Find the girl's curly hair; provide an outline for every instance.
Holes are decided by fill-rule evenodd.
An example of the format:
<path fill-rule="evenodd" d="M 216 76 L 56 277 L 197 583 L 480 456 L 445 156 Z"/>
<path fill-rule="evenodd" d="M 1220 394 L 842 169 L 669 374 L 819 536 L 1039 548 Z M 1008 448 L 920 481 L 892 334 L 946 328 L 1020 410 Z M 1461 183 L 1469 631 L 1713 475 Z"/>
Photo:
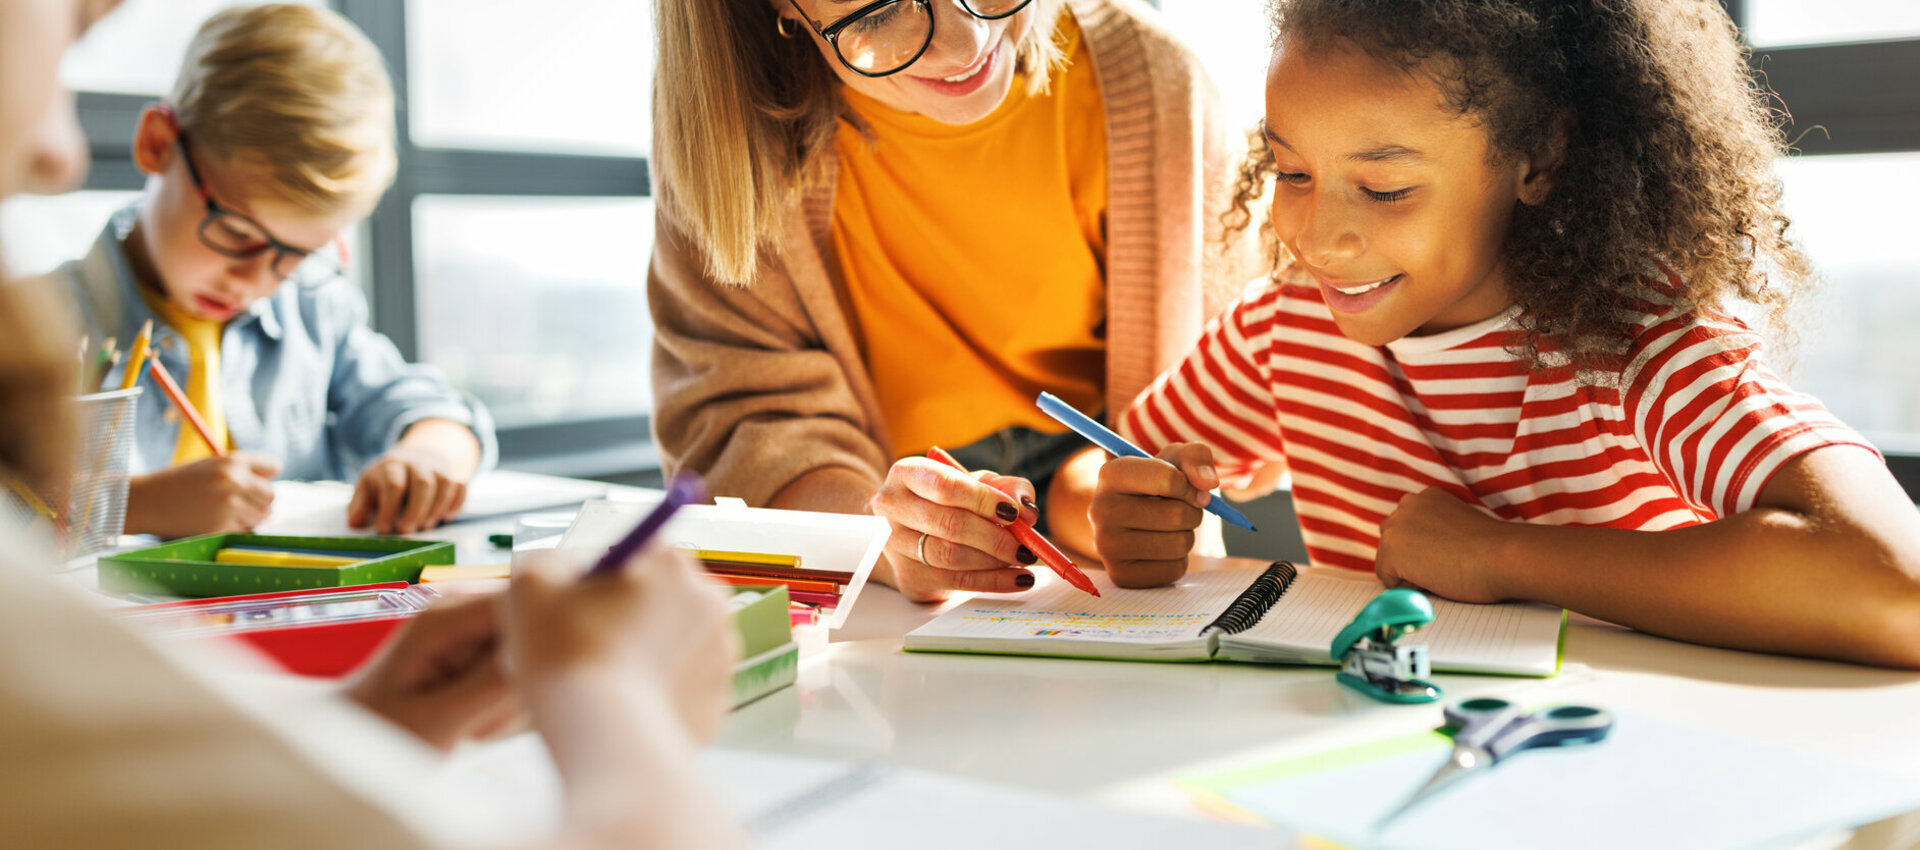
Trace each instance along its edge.
<path fill-rule="evenodd" d="M 1510 158 L 1545 149 L 1562 125 L 1570 131 L 1566 152 L 1544 204 L 1517 206 L 1502 251 L 1511 291 L 1520 309 L 1521 353 L 1536 368 L 1545 336 L 1583 372 L 1614 368 L 1627 343 L 1621 321 L 1648 294 L 1644 280 L 1656 259 L 1680 274 L 1681 286 L 1667 295 L 1687 306 L 1716 311 L 1743 302 L 1755 306 L 1779 337 L 1789 337 L 1783 314 L 1809 278 L 1808 260 L 1786 234 L 1789 225 L 1772 163 L 1785 152 L 1780 113 L 1750 70 L 1733 25 L 1716 0 L 1270 0 L 1276 34 L 1285 39 L 1343 39 L 1388 63 L 1438 81 L 1451 108 L 1480 122 L 1497 157 Z M 1226 223 L 1233 231 L 1248 225 L 1250 205 L 1263 195 L 1274 171 L 1271 155 L 1256 130 Z"/>

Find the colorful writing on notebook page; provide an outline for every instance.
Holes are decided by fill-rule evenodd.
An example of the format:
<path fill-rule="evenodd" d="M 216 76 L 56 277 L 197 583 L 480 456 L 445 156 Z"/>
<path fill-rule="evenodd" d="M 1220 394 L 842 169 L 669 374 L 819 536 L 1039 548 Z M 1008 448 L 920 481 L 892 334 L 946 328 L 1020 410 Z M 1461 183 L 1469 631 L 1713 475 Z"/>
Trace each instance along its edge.
<path fill-rule="evenodd" d="M 1250 575 L 1243 570 L 1212 570 L 1190 573 L 1169 587 L 1136 590 L 1115 588 L 1103 573 L 1089 573 L 1104 595 L 1096 599 L 1062 583 L 1013 598 L 975 597 L 941 618 L 951 626 L 942 630 L 946 636 L 992 638 L 1047 637 L 1124 642 L 1151 642 L 1193 639 L 1244 590 Z"/>

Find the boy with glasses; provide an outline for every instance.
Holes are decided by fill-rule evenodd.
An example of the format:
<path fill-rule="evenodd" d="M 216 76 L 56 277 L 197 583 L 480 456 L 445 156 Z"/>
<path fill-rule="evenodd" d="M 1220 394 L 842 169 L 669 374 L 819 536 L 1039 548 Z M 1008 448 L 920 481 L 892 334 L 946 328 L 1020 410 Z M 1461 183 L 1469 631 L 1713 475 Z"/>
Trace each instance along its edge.
<path fill-rule="evenodd" d="M 302 4 L 227 9 L 210 19 L 196 35 L 170 96 L 142 113 L 133 143 L 134 162 L 150 179 L 143 199 L 114 216 L 90 254 L 51 275 L 73 289 L 91 337 L 131 344 L 144 322 L 154 320 L 154 354 L 180 380 L 219 444 L 237 450 L 217 458 L 149 381 L 140 402 L 126 525 L 129 532 L 173 536 L 250 528 L 268 517 L 272 478 L 357 480 L 347 520 L 386 533 L 420 531 L 456 514 L 464 500 L 466 484 L 495 454 L 490 418 L 478 402 L 456 391 L 431 368 L 407 364 L 390 341 L 367 327 L 367 306 L 358 288 L 337 280 L 347 257 L 340 234 L 371 211 L 395 173 L 393 94 L 382 60 L 368 39 L 336 14 Z"/>

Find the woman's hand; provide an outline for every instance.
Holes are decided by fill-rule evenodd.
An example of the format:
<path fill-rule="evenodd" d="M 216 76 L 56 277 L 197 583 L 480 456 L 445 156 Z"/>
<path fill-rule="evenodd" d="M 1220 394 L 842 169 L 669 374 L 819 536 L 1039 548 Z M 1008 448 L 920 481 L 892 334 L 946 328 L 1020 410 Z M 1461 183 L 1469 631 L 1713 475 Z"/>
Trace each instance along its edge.
<path fill-rule="evenodd" d="M 585 579 L 561 560 L 568 556 L 554 552 L 527 552 L 515 567 L 506 600 L 507 650 L 512 679 L 534 700 L 541 689 L 565 691 L 573 679 L 598 680 L 663 696 L 677 721 L 698 741 L 708 740 L 718 728 L 728 706 L 732 664 L 739 651 L 721 590 L 703 577 L 686 556 L 670 549 L 651 547 L 637 555 L 617 573 Z"/>
<path fill-rule="evenodd" d="M 1168 445 L 1157 458 L 1115 458 L 1101 468 L 1093 500 L 1088 510 L 1096 547 L 1115 585 L 1122 587 L 1151 587 L 1169 584 L 1184 575 L 1206 504 L 1218 482 L 1209 447 L 1195 442 Z"/>
<path fill-rule="evenodd" d="M 500 668 L 498 608 L 493 599 L 482 597 L 456 597 L 439 602 L 410 620 L 374 659 L 353 674 L 343 693 L 445 753 L 466 738 L 486 738 L 512 726 L 522 710 Z"/>
<path fill-rule="evenodd" d="M 928 458 L 907 458 L 896 462 L 870 504 L 871 512 L 888 520 L 892 527 L 882 564 L 876 567 L 875 576 L 918 603 L 944 600 L 950 591 L 1013 592 L 1032 587 L 1035 579 L 1023 566 L 1037 562 L 1037 555 L 1016 540 L 1007 527 L 1023 517 L 1030 522 L 1038 518 L 1032 484 L 1025 479 L 982 471 L 966 474 Z"/>

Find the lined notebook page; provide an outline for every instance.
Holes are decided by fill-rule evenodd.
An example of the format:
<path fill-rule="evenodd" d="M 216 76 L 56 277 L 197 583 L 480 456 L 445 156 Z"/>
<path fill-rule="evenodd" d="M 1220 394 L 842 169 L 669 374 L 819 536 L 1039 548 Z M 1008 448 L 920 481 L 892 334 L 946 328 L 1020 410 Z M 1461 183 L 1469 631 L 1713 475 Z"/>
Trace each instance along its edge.
<path fill-rule="evenodd" d="M 1473 605 L 1449 601 L 1429 595 L 1435 611 L 1435 620 L 1414 637 L 1427 643 L 1433 668 L 1458 672 L 1496 672 L 1529 675 L 1550 675 L 1556 670 L 1561 617 L 1560 609 L 1528 604 Z M 1306 651 L 1326 663 L 1333 663 L 1328 652 L 1333 639 L 1384 586 L 1369 577 L 1310 570 L 1297 579 L 1273 610 L 1252 628 L 1235 636 L 1239 642 L 1275 644 Z"/>
<path fill-rule="evenodd" d="M 944 646 L 979 641 L 1151 643 L 1195 640 L 1204 626 L 1214 620 L 1266 567 L 1254 567 L 1206 570 L 1190 573 L 1172 586 L 1148 589 L 1116 589 L 1103 571 L 1087 571 L 1103 595 L 1098 599 L 1061 582 L 1014 597 L 978 596 L 959 605 L 908 635 L 907 648 L 924 648 L 927 640 L 939 640 Z M 1022 649 L 1001 647 L 996 650 L 1047 653 L 1046 648 L 1035 646 Z"/>

